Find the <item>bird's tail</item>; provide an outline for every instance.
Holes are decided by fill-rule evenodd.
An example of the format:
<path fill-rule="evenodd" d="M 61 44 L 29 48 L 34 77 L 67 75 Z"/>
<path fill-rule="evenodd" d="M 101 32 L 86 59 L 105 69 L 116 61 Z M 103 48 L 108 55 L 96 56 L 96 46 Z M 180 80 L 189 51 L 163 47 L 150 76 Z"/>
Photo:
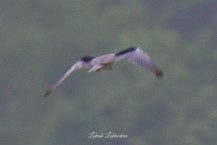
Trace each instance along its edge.
<path fill-rule="evenodd" d="M 97 65 L 91 68 L 88 72 L 92 72 L 96 71 L 99 72 L 97 71 L 108 70 L 112 70 L 112 67 L 113 63 L 108 63 L 101 65 Z"/>
<path fill-rule="evenodd" d="M 93 67 L 87 72 L 91 73 L 89 72 L 94 72 L 99 70 L 104 67 L 100 65 L 97 65 Z"/>

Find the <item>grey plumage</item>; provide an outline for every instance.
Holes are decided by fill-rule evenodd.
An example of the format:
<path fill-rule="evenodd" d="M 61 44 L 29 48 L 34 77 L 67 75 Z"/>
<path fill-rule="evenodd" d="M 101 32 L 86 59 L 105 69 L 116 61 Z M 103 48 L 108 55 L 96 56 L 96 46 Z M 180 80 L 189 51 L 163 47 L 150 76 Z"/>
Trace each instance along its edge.
<path fill-rule="evenodd" d="M 90 56 L 85 56 L 83 57 L 76 63 L 65 73 L 63 77 L 62 77 L 49 89 L 48 89 L 44 95 L 45 96 L 47 96 L 57 88 L 73 71 L 81 69 L 89 69 L 88 73 L 89 72 L 93 72 L 98 71 L 111 69 L 113 64 L 118 61 L 121 60 L 127 60 L 135 64 L 153 72 L 156 76 L 157 78 L 161 78 L 163 75 L 163 73 L 161 69 L 153 62 L 148 54 L 141 49 L 136 47 L 130 47 L 126 49 L 116 53 L 107 54 L 96 57 Z"/>

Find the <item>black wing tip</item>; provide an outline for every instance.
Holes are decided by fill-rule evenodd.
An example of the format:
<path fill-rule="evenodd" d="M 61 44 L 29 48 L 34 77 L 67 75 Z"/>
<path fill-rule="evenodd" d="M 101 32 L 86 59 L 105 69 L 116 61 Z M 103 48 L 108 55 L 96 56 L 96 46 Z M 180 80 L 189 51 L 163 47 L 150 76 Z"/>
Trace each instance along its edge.
<path fill-rule="evenodd" d="M 53 90 L 52 89 L 48 89 L 44 94 L 44 97 L 48 97 L 51 93 Z"/>
<path fill-rule="evenodd" d="M 137 49 L 137 47 L 132 46 L 128 48 L 123 50 L 116 53 L 115 56 L 119 56 L 133 51 Z"/>
<path fill-rule="evenodd" d="M 156 69 L 155 72 L 156 77 L 158 78 L 162 78 L 163 76 L 163 71 L 159 69 Z"/>

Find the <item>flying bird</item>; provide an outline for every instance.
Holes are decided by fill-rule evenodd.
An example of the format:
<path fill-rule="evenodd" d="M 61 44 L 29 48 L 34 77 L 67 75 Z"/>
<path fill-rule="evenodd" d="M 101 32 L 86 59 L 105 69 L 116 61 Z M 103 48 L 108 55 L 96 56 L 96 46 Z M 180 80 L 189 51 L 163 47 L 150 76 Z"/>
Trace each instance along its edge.
<path fill-rule="evenodd" d="M 114 63 L 120 60 L 127 60 L 143 68 L 152 72 L 156 75 L 157 78 L 161 78 L 163 76 L 163 72 L 162 71 L 152 60 L 149 55 L 140 48 L 136 47 L 130 47 L 128 48 L 116 53 L 107 54 L 96 57 L 92 56 L 85 56 L 83 57 L 77 62 L 73 65 L 71 67 L 53 86 L 46 91 L 44 95 L 45 97 L 47 96 L 55 90 L 71 73 L 76 70 L 83 69 L 89 69 L 88 73 L 89 72 L 96 72 L 104 70 L 111 70 Z"/>

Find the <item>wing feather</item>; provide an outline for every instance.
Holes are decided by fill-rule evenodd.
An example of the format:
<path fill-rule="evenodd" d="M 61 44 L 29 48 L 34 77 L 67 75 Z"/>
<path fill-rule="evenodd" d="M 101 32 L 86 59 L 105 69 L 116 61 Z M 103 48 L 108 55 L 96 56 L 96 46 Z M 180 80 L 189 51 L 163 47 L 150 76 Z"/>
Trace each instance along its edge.
<path fill-rule="evenodd" d="M 131 51 L 123 55 L 118 58 L 117 59 L 117 60 L 126 59 L 130 61 L 131 62 L 132 62 L 137 65 L 153 72 L 154 72 L 157 77 L 162 77 L 163 75 L 163 73 L 161 69 L 153 62 L 148 54 L 149 53 L 147 53 L 143 51 L 139 48 L 138 48 L 133 51 Z"/>
<path fill-rule="evenodd" d="M 50 94 L 61 84 L 62 84 L 65 79 L 68 78 L 69 75 L 74 71 L 81 68 L 81 64 L 82 63 L 78 62 L 72 66 L 58 81 L 51 87 L 45 92 L 44 97 L 46 97 Z"/>

